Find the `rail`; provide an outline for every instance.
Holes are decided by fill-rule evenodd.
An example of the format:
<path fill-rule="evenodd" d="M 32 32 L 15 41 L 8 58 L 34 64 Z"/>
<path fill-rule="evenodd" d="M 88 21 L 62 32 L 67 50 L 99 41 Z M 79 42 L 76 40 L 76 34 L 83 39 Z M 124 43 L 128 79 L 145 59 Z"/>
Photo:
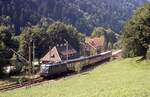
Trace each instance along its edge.
<path fill-rule="evenodd" d="M 9 84 L 2 86 L 0 86 L 0 92 L 4 92 L 17 89 L 18 88 L 26 87 L 31 86 L 35 84 L 40 83 L 46 81 L 46 80 L 41 77 L 37 78 L 35 78 L 31 80 L 24 82 L 20 83 L 22 84 L 15 83 Z M 112 57 L 122 53 L 122 50 L 118 50 L 118 51 L 112 53 Z M 75 60 L 70 60 L 73 61 L 77 61 Z M 80 60 L 83 58 L 79 58 Z M 64 63 L 65 63 L 65 62 L 64 61 Z M 60 63 L 59 62 L 59 64 L 60 64 Z"/>
<path fill-rule="evenodd" d="M 18 88 L 26 87 L 31 86 L 35 84 L 40 83 L 45 81 L 46 80 L 40 77 L 38 78 L 37 78 L 24 82 L 20 83 L 22 84 L 16 83 L 5 85 L 0 87 L 0 92 L 4 92 L 17 89 Z"/>

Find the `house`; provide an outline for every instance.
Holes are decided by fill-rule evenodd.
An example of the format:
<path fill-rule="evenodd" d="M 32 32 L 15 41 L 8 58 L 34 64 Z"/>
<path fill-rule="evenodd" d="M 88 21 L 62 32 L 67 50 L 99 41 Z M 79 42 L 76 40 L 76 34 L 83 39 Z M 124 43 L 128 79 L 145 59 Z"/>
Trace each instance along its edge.
<path fill-rule="evenodd" d="M 85 41 L 86 47 L 86 51 L 87 55 L 94 55 L 100 53 L 106 49 L 104 49 L 105 47 L 105 39 L 102 35 L 99 39 L 99 37 L 92 37 L 94 38 L 90 37 L 86 37 Z"/>
<path fill-rule="evenodd" d="M 60 44 L 62 45 L 55 46 L 49 51 L 48 52 L 43 58 L 42 57 L 40 61 L 43 63 L 56 63 L 66 60 L 76 58 L 78 57 L 78 53 L 77 52 L 72 46 L 68 44 L 68 46 L 65 44 Z"/>

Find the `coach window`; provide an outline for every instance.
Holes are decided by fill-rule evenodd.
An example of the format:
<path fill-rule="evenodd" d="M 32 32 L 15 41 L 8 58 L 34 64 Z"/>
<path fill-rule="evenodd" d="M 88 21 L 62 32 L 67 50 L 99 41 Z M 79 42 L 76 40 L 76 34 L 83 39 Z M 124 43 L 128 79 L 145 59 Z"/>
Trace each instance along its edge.
<path fill-rule="evenodd" d="M 53 67 L 55 66 L 51 66 L 51 70 L 53 70 Z"/>

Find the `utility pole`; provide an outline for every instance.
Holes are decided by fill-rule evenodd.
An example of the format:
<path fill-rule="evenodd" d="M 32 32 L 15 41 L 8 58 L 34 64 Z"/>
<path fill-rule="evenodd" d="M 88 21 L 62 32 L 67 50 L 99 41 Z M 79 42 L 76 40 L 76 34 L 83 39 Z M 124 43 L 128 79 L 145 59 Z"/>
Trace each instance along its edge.
<path fill-rule="evenodd" d="M 32 57 L 31 48 L 31 44 L 32 40 L 30 40 L 29 45 L 29 49 L 28 47 L 29 51 L 28 59 L 29 61 L 29 73 L 32 74 L 32 62 L 31 55 Z"/>
<path fill-rule="evenodd" d="M 82 42 L 80 42 L 83 52 L 83 56 L 86 56 L 86 51 L 85 53 L 86 49 L 86 44 Z"/>
<path fill-rule="evenodd" d="M 32 43 L 33 41 L 32 46 L 32 62 L 33 62 L 34 62 L 35 56 L 35 44 L 33 40 Z M 32 73 L 34 73 L 34 68 L 33 63 L 32 64 Z"/>
<path fill-rule="evenodd" d="M 33 51 L 33 57 L 32 55 L 33 59 L 34 62 L 35 57 L 35 45 L 34 40 L 32 46 L 33 44 L 33 49 L 32 53 Z"/>
<path fill-rule="evenodd" d="M 49 38 L 49 63 L 53 62 L 51 60 L 51 47 L 53 44 L 52 38 L 50 34 L 51 33 L 48 34 Z"/>
<path fill-rule="evenodd" d="M 67 61 L 69 57 L 68 53 L 70 52 L 68 52 L 69 48 L 68 41 L 67 42 Z"/>
<path fill-rule="evenodd" d="M 17 59 L 19 57 L 28 64 L 29 64 L 29 61 L 24 57 L 20 54 L 11 48 L 9 48 L 7 49 L 13 52 L 13 53 L 17 55 Z M 20 80 L 18 80 L 21 85 L 22 83 L 22 78 L 22 77 L 18 79 Z M 26 73 L 26 70 L 25 71 Z M 23 72 L 24 72 L 24 71 L 23 70 Z M 25 75 L 24 76 L 25 78 Z"/>
<path fill-rule="evenodd" d="M 83 48 L 84 52 L 83 50 L 84 57 L 85 55 L 85 48 L 86 50 L 85 46 L 86 46 L 83 42 Z"/>
<path fill-rule="evenodd" d="M 66 46 L 67 58 L 66 58 L 68 61 L 69 57 L 68 52 L 69 49 L 69 45 L 68 41 L 65 40 L 66 44 Z"/>
<path fill-rule="evenodd" d="M 49 46 L 49 60 L 51 63 L 51 46 Z"/>

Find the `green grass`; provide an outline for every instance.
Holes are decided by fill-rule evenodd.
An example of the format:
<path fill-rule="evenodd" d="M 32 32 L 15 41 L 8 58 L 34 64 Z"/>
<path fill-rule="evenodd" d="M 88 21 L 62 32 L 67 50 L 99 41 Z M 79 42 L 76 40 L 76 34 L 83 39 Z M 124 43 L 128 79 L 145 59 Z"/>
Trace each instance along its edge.
<path fill-rule="evenodd" d="M 47 83 L 27 89 L 20 89 L 5 93 L 0 93 L 0 97 L 150 97 L 150 62 L 147 61 L 137 62 L 138 58 L 133 58 L 135 59 L 127 59 L 118 61 L 114 61 L 100 66 L 95 69 L 96 70 L 91 71 L 86 74 L 81 74 L 70 77 L 56 81 L 51 81 Z"/>

